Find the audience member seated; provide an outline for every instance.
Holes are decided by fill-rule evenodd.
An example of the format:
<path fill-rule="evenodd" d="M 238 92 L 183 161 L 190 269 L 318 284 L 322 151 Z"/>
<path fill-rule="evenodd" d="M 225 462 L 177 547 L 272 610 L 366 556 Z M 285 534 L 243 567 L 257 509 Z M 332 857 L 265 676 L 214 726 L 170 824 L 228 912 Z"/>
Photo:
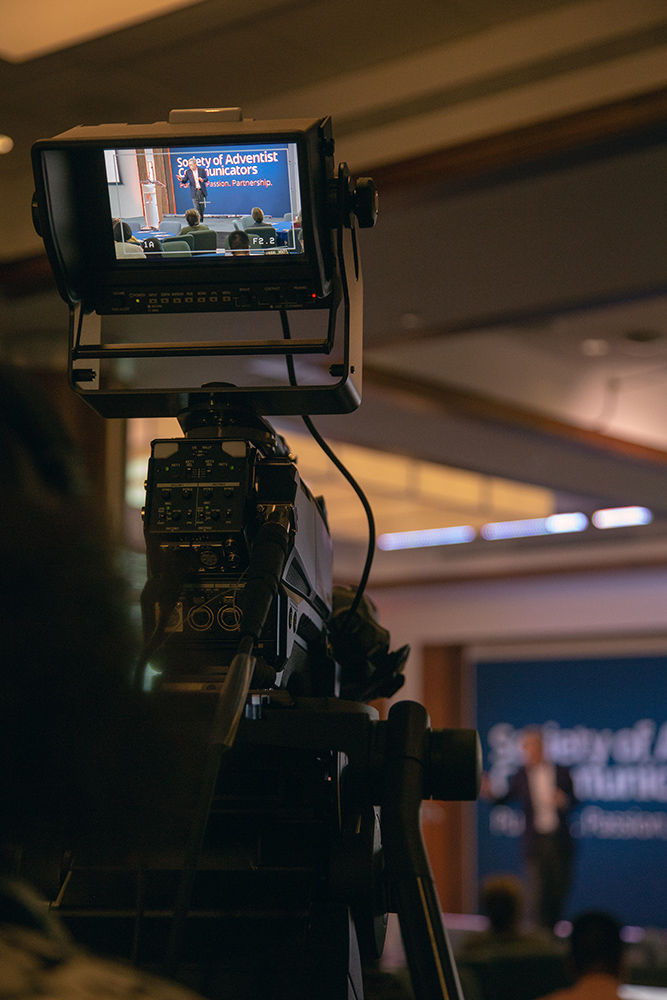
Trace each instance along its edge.
<path fill-rule="evenodd" d="M 581 914 L 574 919 L 570 940 L 570 958 L 576 982 L 574 986 L 548 994 L 548 1000 L 618 1000 L 618 987 L 622 984 L 621 969 L 623 958 L 623 943 L 620 936 L 621 927 L 617 920 L 606 912 L 590 911 Z"/>
<path fill-rule="evenodd" d="M 188 209 L 185 213 L 186 226 L 181 227 L 177 235 L 183 235 L 196 232 L 209 231 L 210 227 L 200 222 L 200 216 L 198 211 L 194 209 Z"/>
<path fill-rule="evenodd" d="M 162 252 L 162 245 L 160 239 L 154 236 L 149 236 L 142 241 L 142 246 L 146 254 L 156 254 L 161 256 Z"/>
<path fill-rule="evenodd" d="M 128 223 L 116 218 L 113 223 L 113 234 L 115 246 L 115 252 L 117 259 L 128 256 L 141 257 L 145 257 L 145 253 L 141 245 L 132 234 L 132 230 Z"/>
<path fill-rule="evenodd" d="M 524 931 L 521 926 L 523 896 L 520 882 L 513 876 L 495 876 L 485 880 L 482 890 L 482 908 L 489 920 L 489 929 L 468 936 L 457 951 L 457 963 L 465 994 L 471 1000 L 534 1000 L 549 991 L 571 983 L 563 967 L 563 949 L 559 942 L 546 931 Z"/>
<path fill-rule="evenodd" d="M 555 938 L 546 931 L 538 930 L 527 931 L 522 926 L 524 903 L 522 885 L 517 877 L 510 875 L 497 875 L 485 879 L 482 886 L 481 899 L 481 911 L 488 919 L 489 925 L 486 930 L 469 935 L 462 943 L 458 953 L 460 957 L 478 957 L 482 955 L 508 954 L 534 952 L 560 953 L 559 945 Z"/>
<path fill-rule="evenodd" d="M 188 990 L 144 974 L 129 966 L 93 957 L 77 946 L 38 893 L 24 881 L 30 871 L 33 884 L 59 883 L 64 843 L 75 849 L 81 834 L 121 852 L 140 833 L 152 815 L 159 804 L 150 779 L 161 774 L 161 756 L 170 744 L 158 737 L 137 694 L 131 694 L 129 681 L 134 644 L 127 621 L 128 600 L 119 579 L 80 463 L 57 417 L 33 384 L 9 369 L 0 367 L 0 452 L 4 474 L 0 486 L 4 515 L 0 552 L 2 560 L 0 615 L 3 651 L 0 670 L 0 999 L 90 1000 L 196 1000 Z M 146 811 L 143 802 L 147 794 L 153 802 Z"/>
<path fill-rule="evenodd" d="M 251 211 L 252 220 L 253 220 L 252 224 L 253 228 L 256 228 L 264 226 L 268 226 L 269 224 L 264 222 L 264 214 L 261 208 L 255 206 Z M 247 226 L 244 228 L 248 228 Z"/>
<path fill-rule="evenodd" d="M 235 230 L 229 234 L 227 241 L 227 245 L 232 254 L 236 256 L 250 255 L 250 239 L 245 231 Z"/>

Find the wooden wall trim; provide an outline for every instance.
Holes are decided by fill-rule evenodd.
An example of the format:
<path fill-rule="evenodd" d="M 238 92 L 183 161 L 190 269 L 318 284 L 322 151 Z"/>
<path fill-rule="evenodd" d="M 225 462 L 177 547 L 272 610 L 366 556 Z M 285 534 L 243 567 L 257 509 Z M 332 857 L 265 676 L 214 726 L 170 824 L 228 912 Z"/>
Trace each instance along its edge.
<path fill-rule="evenodd" d="M 357 171 L 357 175 L 371 174 L 381 193 L 412 186 L 457 181 L 474 178 L 552 158 L 559 154 L 594 150 L 604 144 L 619 145 L 624 141 L 649 142 L 667 138 L 667 87 L 550 120 L 542 121 L 506 132 L 388 164 L 371 164 Z"/>
<path fill-rule="evenodd" d="M 55 281 L 46 253 L 42 253 L 12 260 L 0 262 L 0 292 L 11 298 L 16 298 L 39 293 L 48 290 L 56 290 Z"/>
<path fill-rule="evenodd" d="M 476 890 L 473 873 L 476 865 L 476 849 L 474 831 L 474 807 L 468 803 L 431 801 L 424 804 L 422 815 L 423 833 L 437 891 L 443 911 L 461 913 L 475 908 Z M 429 714 L 432 729 L 469 727 L 471 698 L 469 672 L 463 646 L 427 645 L 422 651 L 423 693 L 425 707 Z"/>

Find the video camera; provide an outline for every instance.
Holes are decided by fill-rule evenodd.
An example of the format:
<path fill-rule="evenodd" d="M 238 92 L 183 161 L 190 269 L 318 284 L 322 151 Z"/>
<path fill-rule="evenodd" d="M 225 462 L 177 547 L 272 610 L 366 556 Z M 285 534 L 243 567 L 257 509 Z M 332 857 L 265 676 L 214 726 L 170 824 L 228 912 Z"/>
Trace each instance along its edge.
<path fill-rule="evenodd" d="M 362 998 L 361 961 L 380 958 L 388 909 L 398 911 L 417 1000 L 461 996 L 418 823 L 422 798 L 475 799 L 479 788 L 480 748 L 474 730 L 431 731 L 423 706 L 400 701 L 382 723 L 368 701 L 397 692 L 408 648 L 389 653 L 389 636 L 362 592 L 332 586 L 332 553 L 324 503 L 301 482 L 290 448 L 263 417 L 300 413 L 314 434 L 309 414 L 351 411 L 361 400 L 362 281 L 356 227 L 374 225 L 378 203 L 371 179 L 352 181 L 345 163 L 336 167 L 330 119 L 268 122 L 245 121 L 237 109 L 172 111 L 168 124 L 78 127 L 33 147 L 36 194 L 33 209 L 62 296 L 70 307 L 69 378 L 74 389 L 103 416 L 177 416 L 186 437 L 152 442 L 144 517 L 148 578 L 142 597 L 145 646 L 136 679 L 141 687 L 148 662 L 159 674 L 154 692 L 175 726 L 187 714 L 209 735 L 189 837 L 166 859 L 146 858 L 124 895 L 84 853 L 74 860 L 59 901 L 63 915 L 85 935 L 116 915 L 117 949 L 148 965 L 166 953 L 166 971 L 183 977 L 187 964 L 217 969 L 220 995 L 286 997 Z M 195 986 L 215 998 L 218 988 L 198 979 Z"/>

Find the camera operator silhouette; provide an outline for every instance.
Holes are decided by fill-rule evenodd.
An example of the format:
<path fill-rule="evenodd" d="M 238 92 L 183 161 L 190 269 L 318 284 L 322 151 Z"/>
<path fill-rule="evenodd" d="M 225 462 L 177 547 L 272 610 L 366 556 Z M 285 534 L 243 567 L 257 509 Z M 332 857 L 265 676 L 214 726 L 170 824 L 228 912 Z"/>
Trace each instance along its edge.
<path fill-rule="evenodd" d="M 39 997 L 90 1000 L 197 1000 L 190 991 L 127 966 L 93 957 L 77 946 L 62 923 L 48 909 L 41 894 L 56 898 L 64 845 L 76 849 L 82 837 L 114 857 L 128 850 L 146 832 L 151 839 L 160 827 L 149 816 L 165 815 L 158 805 L 174 775 L 161 762 L 170 758 L 169 744 L 129 686 L 133 642 L 126 616 L 127 601 L 80 461 L 56 414 L 26 377 L 0 366 L 0 450 L 4 473 L 1 486 L 5 525 L 0 541 L 2 562 L 0 616 L 3 644 L 0 679 L 0 1000 L 35 1000 Z"/>

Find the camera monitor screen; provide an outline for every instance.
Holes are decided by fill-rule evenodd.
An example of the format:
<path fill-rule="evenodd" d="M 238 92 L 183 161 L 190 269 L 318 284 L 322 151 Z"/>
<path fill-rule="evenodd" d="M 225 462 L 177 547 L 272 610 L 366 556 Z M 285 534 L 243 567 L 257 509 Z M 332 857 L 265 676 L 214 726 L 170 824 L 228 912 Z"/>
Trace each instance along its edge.
<path fill-rule="evenodd" d="M 188 267 L 188 259 L 214 265 L 225 258 L 276 255 L 302 258 L 301 199 L 296 142 L 227 142 L 223 145 L 195 144 L 185 147 L 104 149 L 104 159 L 112 226 L 108 241 L 122 267 L 139 268 L 170 260 Z"/>

